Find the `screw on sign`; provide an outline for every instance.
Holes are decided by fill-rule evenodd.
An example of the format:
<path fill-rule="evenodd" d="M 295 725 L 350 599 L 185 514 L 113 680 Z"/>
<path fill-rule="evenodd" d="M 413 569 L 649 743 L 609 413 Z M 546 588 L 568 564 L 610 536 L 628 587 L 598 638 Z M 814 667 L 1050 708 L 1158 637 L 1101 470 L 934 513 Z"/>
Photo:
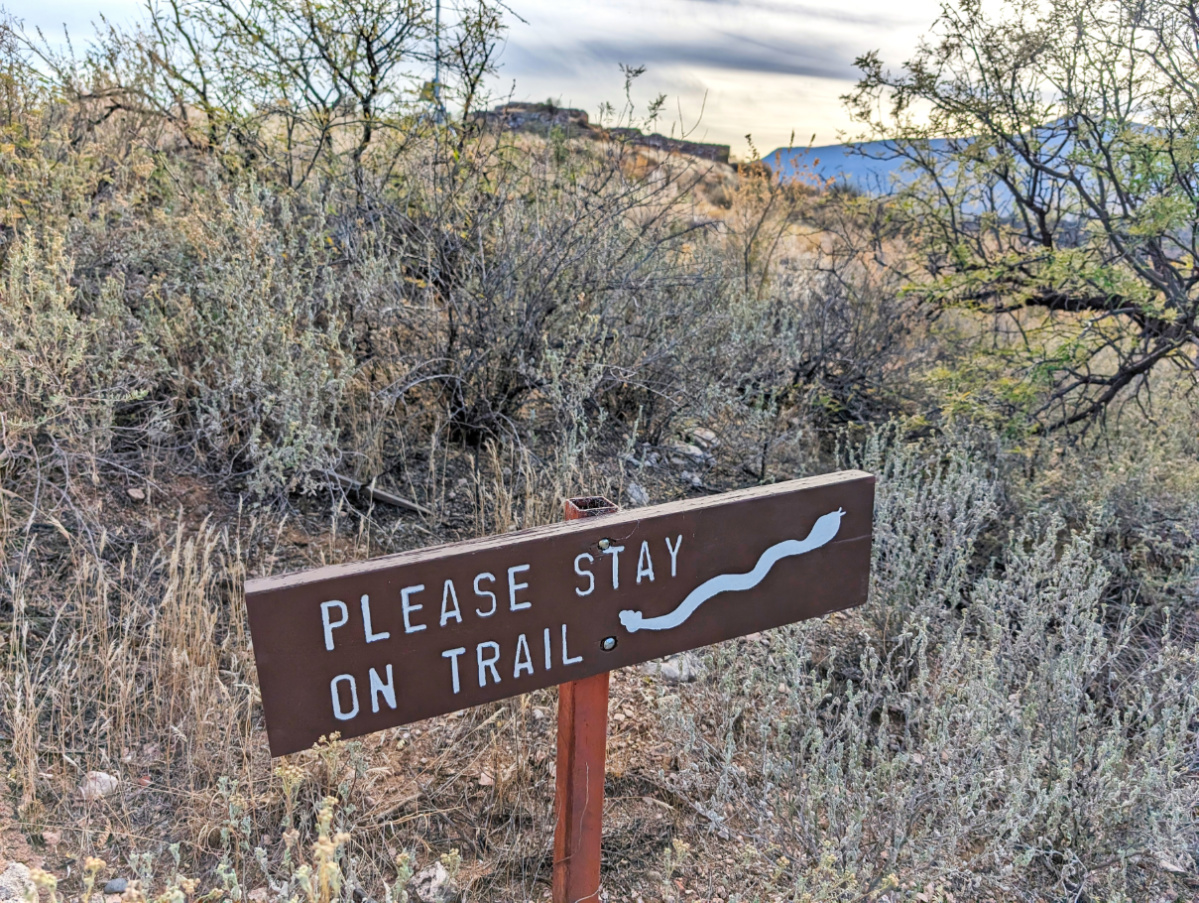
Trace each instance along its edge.
<path fill-rule="evenodd" d="M 600 889 L 599 858 L 609 671 L 862 604 L 867 597 L 875 478 L 861 471 L 844 472 L 623 512 L 602 498 L 568 500 L 565 523 L 288 575 L 248 580 L 246 598 L 270 748 L 275 757 L 309 748 L 323 734 L 356 736 L 560 684 L 554 887 L 554 903 L 595 899 Z"/>

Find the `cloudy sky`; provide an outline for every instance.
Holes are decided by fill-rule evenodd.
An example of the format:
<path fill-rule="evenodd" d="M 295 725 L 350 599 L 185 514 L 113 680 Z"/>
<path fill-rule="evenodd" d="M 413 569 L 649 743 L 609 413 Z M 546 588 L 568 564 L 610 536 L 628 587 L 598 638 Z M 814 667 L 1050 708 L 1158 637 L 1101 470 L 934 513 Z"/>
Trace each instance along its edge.
<path fill-rule="evenodd" d="M 634 100 L 642 105 L 660 92 L 668 95 L 667 118 L 660 124 L 663 131 L 686 129 L 693 139 L 731 144 L 735 155 L 747 156 L 746 133 L 763 153 L 785 144 L 793 131 L 798 143 L 832 143 L 851 126 L 838 99 L 854 82 L 853 58 L 868 50 L 879 49 L 888 63 L 898 64 L 908 57 L 937 14 L 939 0 L 844 0 L 832 3 L 803 0 L 507 0 L 510 7 L 524 22 L 512 19 L 493 92 L 520 100 L 554 100 L 594 112 L 604 100 L 618 105 L 623 99 L 619 63 L 648 67 L 635 86 Z M 74 36 L 82 36 L 101 12 L 115 22 L 133 20 L 140 12 L 141 0 L 0 0 L 6 8 L 29 25 L 60 31 L 65 22 Z"/>

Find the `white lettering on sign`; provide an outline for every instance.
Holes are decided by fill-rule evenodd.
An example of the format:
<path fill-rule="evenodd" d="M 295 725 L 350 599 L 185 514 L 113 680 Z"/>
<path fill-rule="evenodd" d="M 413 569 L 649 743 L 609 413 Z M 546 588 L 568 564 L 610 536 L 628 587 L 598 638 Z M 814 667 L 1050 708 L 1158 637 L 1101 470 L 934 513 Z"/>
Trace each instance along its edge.
<path fill-rule="evenodd" d="M 341 600 L 330 600 L 321 603 L 321 614 L 324 633 L 325 648 L 330 652 L 335 648 L 332 634 L 333 629 L 343 626 L 348 622 L 348 607 Z M 331 621 L 330 614 L 334 607 L 338 608 L 341 613 L 341 619 L 335 622 Z"/>
<path fill-rule="evenodd" d="M 643 577 L 647 577 L 650 582 L 654 582 L 654 574 L 652 558 L 651 558 L 648 540 L 643 540 L 640 549 L 636 577 L 636 583 L 641 584 Z"/>
<path fill-rule="evenodd" d="M 380 668 L 371 667 L 367 671 L 370 711 L 377 714 L 385 707 L 392 710 L 397 708 L 397 691 L 393 665 L 389 663 Z M 482 689 L 501 682 L 500 668 L 507 668 L 508 653 L 499 642 L 489 640 L 476 644 L 477 685 Z M 340 721 L 348 721 L 358 716 L 360 709 L 356 678 L 351 674 L 340 674 L 333 678 L 329 687 L 334 717 Z M 535 666 L 528 634 L 522 633 L 517 636 L 511 659 L 512 679 L 535 676 Z M 452 692 L 457 696 L 461 691 L 460 658 L 467 653 L 467 648 L 460 646 L 440 652 L 441 658 L 449 660 Z M 584 662 L 582 654 L 571 654 L 568 642 L 568 626 L 563 623 L 560 627 L 559 660 L 564 667 Z M 546 626 L 543 630 L 544 664 L 547 671 L 553 666 L 552 628 Z"/>
<path fill-rule="evenodd" d="M 391 664 L 387 664 L 385 668 L 386 682 L 381 679 L 374 667 L 369 670 L 369 675 L 372 711 L 377 714 L 380 710 L 379 701 L 381 696 L 391 709 L 396 709 L 396 693 L 394 683 L 393 669 Z"/>
<path fill-rule="evenodd" d="M 411 633 L 426 630 L 427 625 L 423 624 L 413 625 L 410 620 L 412 614 L 423 609 L 422 605 L 411 603 L 411 596 L 425 589 L 423 583 L 418 585 L 406 587 L 401 590 L 401 604 L 405 633 Z"/>
<path fill-rule="evenodd" d="M 534 672 L 529 646 L 527 640 L 526 635 L 522 633 L 518 637 L 515 658 L 513 677 L 515 679 L 520 677 L 522 670 L 526 670 L 531 676 Z"/>
<path fill-rule="evenodd" d="M 331 682 L 331 692 L 334 715 L 336 719 L 344 721 L 352 719 L 358 714 L 359 708 L 356 687 L 356 682 L 353 676 L 348 674 L 335 676 Z M 343 682 L 348 683 L 351 701 L 351 707 L 347 709 L 343 708 L 341 702 L 341 695 L 337 686 Z"/>
<path fill-rule="evenodd" d="M 476 608 L 476 614 L 484 618 L 489 617 L 495 614 L 497 609 L 497 599 L 494 593 L 480 588 L 480 581 L 485 580 L 494 583 L 496 579 L 494 575 L 488 572 L 484 572 L 477 575 L 474 580 L 474 590 L 477 596 L 490 598 L 491 603 L 491 607 L 486 611 Z"/>
<path fill-rule="evenodd" d="M 582 656 L 570 657 L 567 645 L 567 625 L 563 624 L 561 628 L 562 638 L 562 663 L 565 665 L 575 664 L 583 661 Z"/>
<path fill-rule="evenodd" d="M 346 607 L 343 601 L 333 598 L 328 602 L 320 602 L 320 622 L 325 626 L 325 649 L 333 652 L 333 627 L 343 627 L 349 623 L 350 617 L 350 609 Z M 342 620 L 336 621 L 330 621 L 329 614 L 335 607 L 342 610 Z"/>
<path fill-rule="evenodd" d="M 476 645 L 476 660 L 478 685 L 481 689 L 493 684 L 501 683 L 500 669 L 508 667 L 508 653 L 497 641 L 484 641 Z M 528 634 L 522 633 L 517 636 L 511 659 L 512 679 L 535 676 L 535 666 Z M 461 692 L 461 677 L 459 659 L 468 651 L 464 646 L 442 651 L 441 657 L 449 660 L 452 691 L 456 695 Z M 381 693 L 390 705 L 394 698 L 391 666 L 387 665 L 385 684 L 371 668 L 372 709 L 378 711 L 375 693 Z M 559 661 L 564 665 L 580 664 L 585 659 L 581 654 L 571 655 L 568 643 L 568 627 L 564 623 L 560 627 Z M 554 663 L 553 659 L 552 628 L 546 626 L 542 633 L 545 670 L 550 670 Z M 385 688 L 376 692 L 376 683 Z M 347 679 L 353 681 L 349 675 L 342 675 Z M 346 714 L 345 718 L 354 717 Z"/>
<path fill-rule="evenodd" d="M 514 611 L 531 608 L 531 602 L 527 601 L 521 602 L 516 602 L 516 594 L 520 590 L 529 588 L 527 583 L 517 583 L 515 574 L 529 571 L 530 566 L 526 564 L 508 568 L 508 577 L 510 610 Z"/>
<path fill-rule="evenodd" d="M 500 649 L 499 644 L 493 641 L 486 641 L 477 645 L 477 656 L 479 688 L 487 686 L 486 671 L 490 671 L 494 683 L 500 683 L 500 677 L 495 666 L 500 656 Z M 490 657 L 484 658 L 484 649 L 495 652 Z"/>
<path fill-rule="evenodd" d="M 680 533 L 676 538 L 676 543 L 672 547 L 669 537 L 665 538 L 665 542 L 671 558 L 671 574 L 672 578 L 677 576 L 677 557 L 679 549 L 681 546 L 682 537 Z"/>
<path fill-rule="evenodd" d="M 706 601 L 724 592 L 738 592 L 752 589 L 762 582 L 777 562 L 784 558 L 803 554 L 826 545 L 836 536 L 845 510 L 839 510 L 820 516 L 805 539 L 784 541 L 771 546 L 764 551 L 752 571 L 739 574 L 726 574 L 711 578 L 689 593 L 673 611 L 665 615 L 647 618 L 640 611 L 622 610 L 618 616 L 621 623 L 630 634 L 642 630 L 667 630 L 681 625 Z"/>
<path fill-rule="evenodd" d="M 619 589 L 619 553 L 624 550 L 624 546 L 613 545 L 609 545 L 608 549 L 603 549 L 603 553 L 612 556 L 612 589 Z"/>
<path fill-rule="evenodd" d="M 360 603 L 364 626 L 365 638 L 367 643 L 375 642 L 390 639 L 390 632 L 373 633 L 372 626 L 369 595 L 361 595 Z"/>
<path fill-rule="evenodd" d="M 335 650 L 335 631 L 347 626 L 350 620 L 349 609 L 344 601 L 333 599 L 319 604 L 325 650 Z M 416 596 L 427 588 L 423 583 L 401 588 L 400 605 L 404 634 L 426 631 L 430 625 L 419 620 L 419 613 L 424 612 L 425 604 L 416 601 Z M 529 578 L 523 576 L 531 571 L 529 563 L 506 567 L 508 610 L 514 612 L 532 608 L 532 601 L 522 595 L 531 588 Z M 442 628 L 465 624 L 465 619 L 454 579 L 448 578 L 442 581 L 442 595 L 437 627 Z M 479 618 L 491 618 L 498 613 L 498 594 L 493 590 L 498 578 L 492 572 L 480 572 L 473 579 L 474 594 L 487 606 L 473 608 Z M 591 552 L 582 552 L 573 558 L 573 571 L 583 582 L 573 588 L 579 598 L 591 597 L 598 589 L 594 569 L 597 560 Z M 653 556 L 653 541 L 644 538 L 639 544 L 634 584 L 654 583 L 659 572 Z M 391 630 L 376 630 L 371 596 L 362 593 L 360 600 L 363 634 L 366 644 L 391 640 Z M 620 589 L 620 554 L 626 547 L 622 545 L 609 545 L 602 553 L 611 557 L 611 589 Z M 682 541 L 681 533 L 673 539 L 665 536 L 664 541 L 670 559 L 671 578 L 678 574 L 678 556 Z M 546 668 L 551 667 L 550 639 L 547 632 L 544 643 Z M 633 619 L 639 629 L 663 629 Z"/>
<path fill-rule="evenodd" d="M 588 585 L 586 591 L 576 586 L 575 591 L 578 596 L 583 597 L 591 594 L 595 588 L 595 580 L 594 575 L 589 568 L 581 569 L 580 564 L 585 560 L 589 565 L 594 562 L 594 558 L 590 553 L 584 552 L 575 557 L 574 564 L 574 570 L 576 574 L 582 577 L 586 577 L 588 581 Z"/>
<path fill-rule="evenodd" d="M 640 612 L 622 611 L 619 619 L 629 631 L 666 629 L 684 622 L 697 607 L 713 595 L 757 585 L 778 558 L 793 554 L 801 543 L 790 541 L 768 548 L 753 571 L 744 575 L 721 575 L 689 594 L 674 612 L 658 618 L 644 618 Z M 330 696 L 335 719 L 346 722 L 358 717 L 366 700 L 359 701 L 358 678 L 365 678 L 364 688 L 369 686 L 369 706 L 371 713 L 397 709 L 398 697 L 393 664 L 367 668 L 366 674 L 339 674 L 330 681 Z M 502 682 L 501 671 L 510 668 L 513 681 L 536 676 L 536 665 L 529 633 L 518 633 L 513 646 L 491 640 L 475 643 L 476 680 L 480 690 Z M 584 662 L 584 655 L 570 651 L 567 624 L 542 628 L 542 660 L 546 672 L 557 663 L 567 667 Z M 402 587 L 399 594 L 403 633 L 410 634 L 427 630 L 431 624 L 419 620 L 426 606 L 416 598 L 427 589 L 424 583 Z M 506 568 L 508 612 L 517 612 L 533 608 L 529 597 L 531 564 L 518 564 Z M 349 608 L 342 600 L 327 600 L 319 605 L 325 650 L 335 650 L 335 631 L 348 626 L 350 619 Z M 483 571 L 474 576 L 472 588 L 481 605 L 473 609 L 475 615 L 486 620 L 499 612 L 496 574 Z M 452 628 L 466 623 L 454 578 L 443 579 L 437 628 Z M 573 590 L 580 599 L 594 595 L 599 585 L 595 576 L 596 555 L 584 551 L 573 558 L 573 572 L 580 580 Z M 642 539 L 638 545 L 634 584 L 653 584 L 664 568 L 657 568 L 653 553 L 658 539 Z M 360 595 L 363 635 L 367 644 L 391 640 L 391 630 L 376 630 L 370 595 Z M 452 694 L 462 693 L 462 657 L 469 653 L 466 645 L 441 651 L 441 658 L 448 659 Z M 608 545 L 602 553 L 611 557 L 611 589 L 619 590 L 622 545 Z M 664 538 L 672 578 L 677 576 L 682 534 Z M 801 545 L 813 548 L 818 528 Z"/>
<path fill-rule="evenodd" d="M 452 682 L 453 693 L 458 694 L 460 690 L 459 672 L 458 663 L 458 657 L 466 652 L 465 647 L 458 647 L 458 648 L 447 650 L 442 653 L 442 658 L 448 658 L 451 660 Z"/>
<path fill-rule="evenodd" d="M 452 580 L 448 579 L 444 583 L 442 605 L 439 626 L 445 627 L 450 618 L 455 619 L 459 624 L 463 622 L 458 602 L 456 591 Z M 453 604 L 452 612 L 447 606 L 451 600 Z"/>

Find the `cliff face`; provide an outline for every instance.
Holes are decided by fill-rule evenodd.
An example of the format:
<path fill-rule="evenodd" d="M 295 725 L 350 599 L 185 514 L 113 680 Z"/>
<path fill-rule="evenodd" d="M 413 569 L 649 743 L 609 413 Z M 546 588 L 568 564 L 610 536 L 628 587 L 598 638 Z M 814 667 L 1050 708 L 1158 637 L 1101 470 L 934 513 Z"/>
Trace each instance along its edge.
<path fill-rule="evenodd" d="M 587 113 L 579 109 L 558 107 L 543 103 L 508 103 L 497 106 L 494 110 L 476 114 L 476 118 L 491 126 L 507 129 L 546 133 L 555 128 L 561 129 L 570 137 L 584 137 L 596 140 L 614 140 L 728 164 L 731 147 L 727 145 L 702 143 L 677 139 L 656 133 L 646 134 L 635 128 L 604 128 L 591 124 Z"/>
<path fill-rule="evenodd" d="M 544 103 L 524 103 L 514 102 L 500 105 L 491 110 L 475 114 L 477 119 L 483 120 L 488 124 L 511 130 L 522 130 L 543 133 L 555 127 L 564 129 L 570 137 L 599 131 L 589 121 L 588 113 L 580 109 L 562 108 Z"/>

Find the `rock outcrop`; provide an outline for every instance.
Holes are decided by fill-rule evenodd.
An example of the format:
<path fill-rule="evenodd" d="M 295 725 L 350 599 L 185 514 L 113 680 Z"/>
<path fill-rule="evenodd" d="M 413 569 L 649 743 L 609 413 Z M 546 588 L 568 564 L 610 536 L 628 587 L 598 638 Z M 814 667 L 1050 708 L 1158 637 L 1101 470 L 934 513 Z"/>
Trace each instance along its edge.
<path fill-rule="evenodd" d="M 669 137 L 656 133 L 646 134 L 637 128 L 618 127 L 606 129 L 591 123 L 586 112 L 579 109 L 558 107 L 548 103 L 512 103 L 501 104 L 491 111 L 476 114 L 476 119 L 490 126 L 511 130 L 527 131 L 540 134 L 547 134 L 558 128 L 568 137 L 580 137 L 601 140 L 623 141 L 637 146 L 648 147 L 671 153 L 678 153 L 725 164 L 729 163 L 730 147 L 726 145 L 695 142 Z"/>

